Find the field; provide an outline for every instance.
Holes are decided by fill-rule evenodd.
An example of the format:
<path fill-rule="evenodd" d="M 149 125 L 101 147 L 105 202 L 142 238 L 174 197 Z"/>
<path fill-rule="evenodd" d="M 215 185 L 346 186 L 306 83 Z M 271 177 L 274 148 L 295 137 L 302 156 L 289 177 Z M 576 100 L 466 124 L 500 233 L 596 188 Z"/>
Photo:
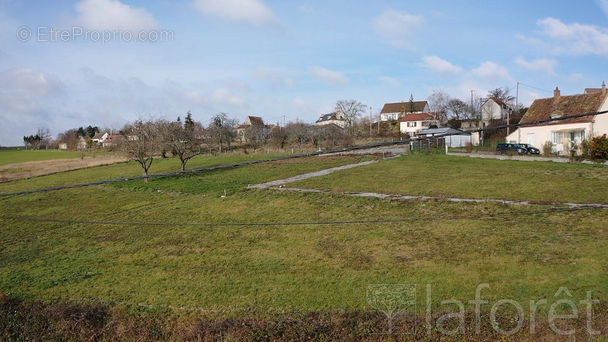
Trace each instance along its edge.
<path fill-rule="evenodd" d="M 11 164 L 37 161 L 63 159 L 78 158 L 91 156 L 94 154 L 88 152 L 84 153 L 80 152 L 72 151 L 44 150 L 0 150 L 0 166 Z M 101 152 L 97 152 L 96 155 L 101 155 L 106 154 Z"/>
<path fill-rule="evenodd" d="M 554 202 L 608 203 L 608 168 L 602 166 L 483 160 L 435 155 L 411 155 L 388 160 L 294 183 L 290 187 L 327 189 L 327 194 L 247 189 L 247 185 L 284 178 L 316 170 L 368 160 L 375 157 L 312 157 L 182 176 L 121 183 L 38 194 L 0 198 L 0 290 L 10 297 L 52 305 L 67 303 L 135 308 L 133 315 L 160 315 L 178 320 L 271 319 L 277 315 L 295 315 L 367 312 L 373 309 L 366 300 L 368 284 L 416 284 L 419 290 L 411 314 L 421 314 L 426 304 L 424 285 L 433 285 L 432 309 L 438 311 L 451 309 L 441 301 L 454 298 L 465 302 L 474 298 L 477 284 L 489 283 L 482 296 L 491 302 L 507 298 L 528 305 L 529 300 L 552 299 L 560 287 L 567 287 L 573 298 L 584 299 L 587 291 L 604 302 L 608 296 L 608 210 L 596 209 L 567 210 L 567 206 L 549 206 Z M 135 164 L 124 163 L 44 176 L 0 184 L 0 193 L 141 174 Z M 538 205 L 516 206 L 493 203 L 457 203 L 442 201 L 408 201 L 346 196 L 340 193 L 355 191 L 472 198 L 497 198 L 537 201 Z M 188 166 L 199 167 L 260 158 L 262 156 L 230 155 L 197 157 Z M 177 160 L 167 159 L 152 166 L 155 173 L 179 168 Z"/>

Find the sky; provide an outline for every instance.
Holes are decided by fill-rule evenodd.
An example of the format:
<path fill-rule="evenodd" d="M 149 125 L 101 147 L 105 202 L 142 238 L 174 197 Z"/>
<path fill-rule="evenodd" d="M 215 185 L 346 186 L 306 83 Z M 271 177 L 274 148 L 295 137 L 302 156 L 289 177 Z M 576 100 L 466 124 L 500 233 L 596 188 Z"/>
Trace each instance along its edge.
<path fill-rule="evenodd" d="M 608 71 L 608 0 L 570 1 L 471 1 L 457 0 L 433 1 L 381 1 L 159 0 L 60 0 L 50 1 L 0 0 L 0 146 L 21 146 L 23 136 L 35 133 L 38 128 L 49 129 L 53 136 L 70 128 L 89 125 L 118 128 L 133 120 L 162 118 L 172 120 L 190 111 L 196 120 L 208 125 L 212 115 L 222 111 L 241 121 L 248 115 L 262 116 L 265 122 L 275 124 L 283 120 L 313 122 L 322 114 L 332 110 L 337 100 L 355 99 L 369 106 L 376 116 L 384 103 L 425 99 L 435 90 L 441 90 L 453 97 L 469 100 L 472 92 L 482 97 L 495 87 L 508 87 L 513 95 L 519 81 L 519 102 L 528 105 L 536 98 L 549 97 L 557 85 L 563 95 L 581 93 L 585 87 L 600 87 Z"/>

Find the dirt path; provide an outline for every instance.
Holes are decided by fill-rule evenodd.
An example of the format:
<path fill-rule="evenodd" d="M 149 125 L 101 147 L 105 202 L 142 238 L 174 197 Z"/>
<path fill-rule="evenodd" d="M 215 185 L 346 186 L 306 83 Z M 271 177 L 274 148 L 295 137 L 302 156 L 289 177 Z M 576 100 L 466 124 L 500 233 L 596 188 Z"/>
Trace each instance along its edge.
<path fill-rule="evenodd" d="M 59 172 L 95 166 L 112 164 L 126 161 L 126 157 L 110 155 L 103 155 L 101 156 L 69 159 L 65 159 L 38 161 L 19 163 L 0 166 L 0 182 L 4 182 L 17 179 L 33 177 Z"/>
<path fill-rule="evenodd" d="M 260 184 L 251 185 L 246 188 L 262 189 L 280 186 L 289 183 L 306 179 L 316 177 L 323 176 L 334 172 L 348 169 L 360 166 L 368 165 L 377 162 L 377 160 L 372 160 L 370 161 L 362 162 L 354 164 L 350 164 L 346 165 L 303 174 L 285 179 L 277 180 L 264 183 Z"/>

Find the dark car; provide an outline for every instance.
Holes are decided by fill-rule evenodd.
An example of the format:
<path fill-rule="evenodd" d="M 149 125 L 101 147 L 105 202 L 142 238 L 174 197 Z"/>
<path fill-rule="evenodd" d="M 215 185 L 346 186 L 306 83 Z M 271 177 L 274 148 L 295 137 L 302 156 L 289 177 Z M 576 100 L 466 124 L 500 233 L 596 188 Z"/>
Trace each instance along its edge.
<path fill-rule="evenodd" d="M 534 147 L 529 144 L 520 144 L 518 145 L 527 150 L 527 154 L 533 154 L 538 155 L 540 154 L 540 150 L 539 149 Z"/>
<path fill-rule="evenodd" d="M 522 147 L 518 144 L 512 143 L 499 143 L 496 149 L 497 153 L 502 154 L 514 154 L 516 153 L 520 155 L 527 154 L 528 152 L 526 148 Z"/>

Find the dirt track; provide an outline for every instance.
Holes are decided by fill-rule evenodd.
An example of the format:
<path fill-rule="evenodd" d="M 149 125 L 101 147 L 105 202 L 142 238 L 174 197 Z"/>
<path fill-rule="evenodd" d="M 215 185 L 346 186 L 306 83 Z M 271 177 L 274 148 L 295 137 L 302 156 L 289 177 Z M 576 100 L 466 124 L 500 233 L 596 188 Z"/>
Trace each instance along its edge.
<path fill-rule="evenodd" d="M 102 156 L 68 159 L 25 162 L 0 166 L 0 182 L 4 182 L 17 179 L 26 178 L 64 171 L 78 169 L 87 167 L 111 164 L 126 161 L 126 158 L 121 156 L 107 155 Z"/>

